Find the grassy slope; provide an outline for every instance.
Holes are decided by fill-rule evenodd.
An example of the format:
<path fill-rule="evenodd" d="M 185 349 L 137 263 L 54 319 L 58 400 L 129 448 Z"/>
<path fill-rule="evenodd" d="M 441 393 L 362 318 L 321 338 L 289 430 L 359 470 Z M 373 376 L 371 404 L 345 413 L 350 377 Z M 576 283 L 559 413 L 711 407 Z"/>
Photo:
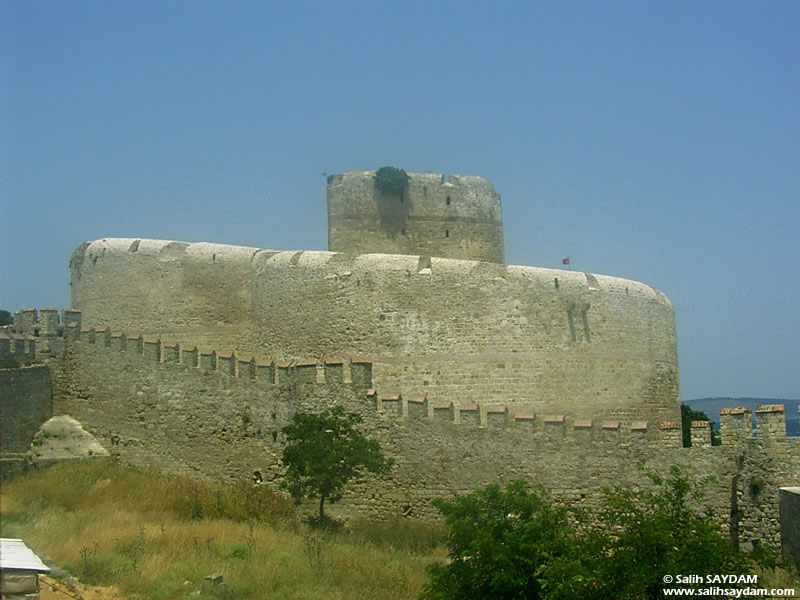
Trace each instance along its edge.
<path fill-rule="evenodd" d="M 441 531 L 429 526 L 404 522 L 388 526 L 360 523 L 337 535 L 315 533 L 296 520 L 293 505 L 259 487 L 214 485 L 141 472 L 108 460 L 62 464 L 4 483 L 0 500 L 2 536 L 20 538 L 86 583 L 115 585 L 130 596 L 152 599 L 207 598 L 344 598 L 414 598 L 425 580 L 424 565 L 433 560 L 445 558 L 446 550 L 436 545 Z M 224 588 L 205 583 L 204 576 L 214 573 L 224 574 Z"/>

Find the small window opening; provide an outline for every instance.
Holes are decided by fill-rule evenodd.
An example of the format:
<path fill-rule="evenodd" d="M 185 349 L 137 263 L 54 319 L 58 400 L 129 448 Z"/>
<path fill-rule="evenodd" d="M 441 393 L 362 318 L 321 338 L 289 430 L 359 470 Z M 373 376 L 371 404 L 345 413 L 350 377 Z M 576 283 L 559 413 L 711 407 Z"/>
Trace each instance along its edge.
<path fill-rule="evenodd" d="M 401 232 L 404 237 L 406 234 L 406 229 L 404 228 L 402 228 L 402 232 Z"/>
<path fill-rule="evenodd" d="M 446 198 L 446 205 L 451 205 L 451 198 L 452 197 L 448 196 Z"/>
<path fill-rule="evenodd" d="M 449 229 L 446 229 L 445 232 L 445 237 L 448 238 L 449 238 Z"/>

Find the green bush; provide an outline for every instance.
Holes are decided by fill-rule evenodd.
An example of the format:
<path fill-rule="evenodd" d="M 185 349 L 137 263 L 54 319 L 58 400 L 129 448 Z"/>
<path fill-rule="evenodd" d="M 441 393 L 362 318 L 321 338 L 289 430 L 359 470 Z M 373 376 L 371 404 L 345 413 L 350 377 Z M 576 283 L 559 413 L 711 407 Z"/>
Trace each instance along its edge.
<path fill-rule="evenodd" d="M 379 190 L 384 193 L 402 193 L 408 185 L 409 177 L 405 170 L 389 166 L 385 166 L 377 170 L 375 178 L 375 183 Z"/>
<path fill-rule="evenodd" d="M 422 597 L 427 600 L 444 600 L 482 598 L 516 598 L 533 600 L 544 597 L 543 582 L 551 568 L 555 567 L 562 557 L 571 555 L 574 542 L 566 510 L 554 507 L 541 487 L 529 490 L 523 481 L 518 480 L 501 487 L 497 483 L 449 501 L 435 500 L 435 505 L 443 514 L 450 531 L 447 538 L 447 545 L 450 551 L 450 564 L 433 563 L 426 568 L 430 581 L 424 586 Z"/>
<path fill-rule="evenodd" d="M 570 600 L 574 598 L 644 600 L 664 597 L 665 575 L 751 574 L 776 568 L 776 555 L 765 549 L 744 555 L 724 534 L 710 506 L 702 508 L 702 488 L 707 481 L 696 481 L 678 467 L 673 465 L 666 477 L 645 471 L 653 486 L 647 490 L 606 489 L 602 508 L 589 520 L 580 513 L 573 514 L 571 521 L 564 509 L 555 508 L 537 487 L 530 492 L 522 481 L 516 481 L 503 488 L 494 484 L 447 502 L 439 500 L 435 505 L 444 515 L 449 527 L 450 564 L 434 563 L 427 568 L 429 582 L 424 586 L 422 598 L 429 600 L 488 598 Z"/>

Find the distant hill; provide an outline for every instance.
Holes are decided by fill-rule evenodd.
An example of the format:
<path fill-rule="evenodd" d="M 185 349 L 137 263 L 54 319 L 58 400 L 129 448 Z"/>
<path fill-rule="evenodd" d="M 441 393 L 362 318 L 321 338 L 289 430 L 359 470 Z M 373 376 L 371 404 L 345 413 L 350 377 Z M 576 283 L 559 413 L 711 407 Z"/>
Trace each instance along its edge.
<path fill-rule="evenodd" d="M 727 407 L 748 407 L 754 414 L 757 407 L 762 404 L 784 404 L 786 409 L 786 417 L 787 435 L 794 436 L 800 436 L 800 418 L 798 414 L 798 407 L 800 400 L 796 399 L 735 398 L 725 397 L 711 397 L 698 399 L 684 400 L 692 409 L 705 412 L 713 422 L 719 423 L 719 417 L 720 409 Z"/>

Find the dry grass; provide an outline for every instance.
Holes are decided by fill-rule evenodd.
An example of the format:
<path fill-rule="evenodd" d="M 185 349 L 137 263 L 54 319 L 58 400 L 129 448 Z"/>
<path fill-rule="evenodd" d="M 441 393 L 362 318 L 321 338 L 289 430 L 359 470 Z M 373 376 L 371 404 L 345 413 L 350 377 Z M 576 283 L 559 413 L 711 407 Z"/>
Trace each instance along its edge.
<path fill-rule="evenodd" d="M 196 598 L 326 598 L 402 599 L 415 597 L 425 580 L 424 565 L 444 557 L 446 552 L 436 544 L 442 531 L 425 525 L 402 523 L 387 527 L 362 522 L 339 534 L 320 534 L 297 522 L 292 504 L 262 488 L 215 485 L 141 472 L 105 459 L 90 462 L 62 464 L 8 482 L 2 488 L 2 535 L 19 537 L 85 582 L 116 586 L 132 598 L 165 599 Z M 204 581 L 205 575 L 223 573 L 225 586 L 216 586 Z"/>

